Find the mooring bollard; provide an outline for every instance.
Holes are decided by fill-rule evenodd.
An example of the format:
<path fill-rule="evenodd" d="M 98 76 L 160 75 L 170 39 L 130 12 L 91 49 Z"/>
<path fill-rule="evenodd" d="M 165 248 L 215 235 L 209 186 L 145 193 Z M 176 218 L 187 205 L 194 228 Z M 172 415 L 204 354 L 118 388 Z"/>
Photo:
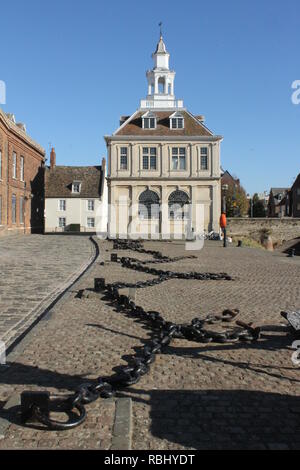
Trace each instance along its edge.
<path fill-rule="evenodd" d="M 111 261 L 113 262 L 117 262 L 118 260 L 117 254 L 116 253 L 112 253 L 111 256 Z"/>
<path fill-rule="evenodd" d="M 238 244 L 237 247 L 242 247 L 242 240 L 238 240 Z"/>
<path fill-rule="evenodd" d="M 94 288 L 95 292 L 99 292 L 105 289 L 105 279 L 103 278 L 95 278 L 94 281 Z"/>

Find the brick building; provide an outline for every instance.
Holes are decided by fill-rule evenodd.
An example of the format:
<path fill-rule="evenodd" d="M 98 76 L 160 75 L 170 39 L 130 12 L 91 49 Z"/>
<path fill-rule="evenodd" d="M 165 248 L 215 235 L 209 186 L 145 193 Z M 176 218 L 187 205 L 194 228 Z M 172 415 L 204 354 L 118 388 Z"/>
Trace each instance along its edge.
<path fill-rule="evenodd" d="M 289 199 L 290 215 L 293 217 L 300 217 L 300 174 L 299 174 L 296 179 L 292 186 L 292 187 L 289 193 Z"/>
<path fill-rule="evenodd" d="M 289 188 L 271 188 L 269 197 L 268 206 L 268 217 L 283 217 L 289 215 L 289 201 L 288 203 Z"/>
<path fill-rule="evenodd" d="M 0 235 L 14 233 L 26 233 L 43 231 L 43 178 L 45 155 L 45 151 L 40 145 L 30 138 L 26 132 L 25 124 L 20 123 L 16 123 L 14 115 L 4 113 L 0 108 Z"/>

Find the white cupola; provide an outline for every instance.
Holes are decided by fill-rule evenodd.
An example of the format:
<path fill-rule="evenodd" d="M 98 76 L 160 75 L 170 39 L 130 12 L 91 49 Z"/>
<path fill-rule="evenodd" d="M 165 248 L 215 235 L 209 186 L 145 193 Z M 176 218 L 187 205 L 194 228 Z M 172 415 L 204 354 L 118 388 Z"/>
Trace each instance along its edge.
<path fill-rule="evenodd" d="M 168 108 L 173 108 L 175 109 L 183 107 L 183 100 L 176 100 L 174 94 L 174 87 L 175 71 L 169 69 L 169 59 L 170 55 L 167 50 L 161 33 L 155 52 L 151 55 L 154 61 L 154 66 L 152 70 L 148 70 L 146 73 L 148 84 L 148 92 L 146 100 L 141 100 L 141 108 L 159 108 L 163 109 Z"/>

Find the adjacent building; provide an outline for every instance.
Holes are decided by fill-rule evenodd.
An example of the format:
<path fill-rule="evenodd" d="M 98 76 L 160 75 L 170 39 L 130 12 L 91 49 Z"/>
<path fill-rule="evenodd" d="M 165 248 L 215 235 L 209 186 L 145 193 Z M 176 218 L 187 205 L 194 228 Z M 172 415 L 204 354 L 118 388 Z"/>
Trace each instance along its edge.
<path fill-rule="evenodd" d="M 268 205 L 268 217 L 283 217 L 289 215 L 289 209 L 290 205 L 289 200 L 289 188 L 271 188 L 269 196 Z"/>
<path fill-rule="evenodd" d="M 161 35 L 153 56 L 154 64 L 152 70 L 147 71 L 148 91 L 147 98 L 141 100 L 139 109 L 130 116 L 121 116 L 120 127 L 111 135 L 105 136 L 108 152 L 108 198 L 110 206 L 109 221 L 109 236 L 114 237 L 125 237 L 129 234 L 142 237 L 154 232 L 158 238 L 171 238 L 178 231 L 197 233 L 203 229 L 219 231 L 219 223 L 221 200 L 220 147 L 222 137 L 215 134 L 205 126 L 203 116 L 191 114 L 184 106 L 183 101 L 175 98 L 174 89 L 175 72 L 169 68 L 169 54 Z"/>
<path fill-rule="evenodd" d="M 293 217 L 300 217 L 300 174 L 299 174 L 296 179 L 291 188 L 288 195 L 289 201 L 289 207 L 290 211 L 289 215 Z"/>
<path fill-rule="evenodd" d="M 101 166 L 56 166 L 56 155 L 53 147 L 50 156 L 50 167 L 45 167 L 45 233 L 66 232 L 107 233 L 107 188 L 105 175 L 106 169 L 106 162 L 103 158 Z"/>
<path fill-rule="evenodd" d="M 19 234 L 43 231 L 43 173 L 44 169 L 45 153 L 44 149 L 27 134 L 25 125 L 21 123 L 17 123 L 13 114 L 6 114 L 0 108 L 0 235 L 7 234 Z"/>

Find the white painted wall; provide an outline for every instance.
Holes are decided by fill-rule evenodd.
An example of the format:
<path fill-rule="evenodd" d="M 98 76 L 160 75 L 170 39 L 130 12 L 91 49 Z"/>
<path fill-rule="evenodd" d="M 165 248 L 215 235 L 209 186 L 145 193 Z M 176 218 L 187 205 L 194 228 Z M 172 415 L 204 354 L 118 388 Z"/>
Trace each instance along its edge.
<path fill-rule="evenodd" d="M 97 232 L 99 224 L 103 227 L 105 223 L 105 213 L 103 222 L 103 203 L 107 211 L 105 203 L 99 199 L 94 198 L 46 198 L 45 203 L 45 232 L 59 232 L 63 231 L 59 226 L 59 217 L 66 217 L 66 225 L 75 224 L 80 224 L 82 232 Z M 95 227 L 90 229 L 87 225 L 87 218 L 92 216 L 95 220 Z M 66 200 L 66 210 L 64 211 L 59 210 L 59 201 L 62 199 Z M 88 199 L 93 200 L 94 202 L 94 211 L 88 210 Z"/>

